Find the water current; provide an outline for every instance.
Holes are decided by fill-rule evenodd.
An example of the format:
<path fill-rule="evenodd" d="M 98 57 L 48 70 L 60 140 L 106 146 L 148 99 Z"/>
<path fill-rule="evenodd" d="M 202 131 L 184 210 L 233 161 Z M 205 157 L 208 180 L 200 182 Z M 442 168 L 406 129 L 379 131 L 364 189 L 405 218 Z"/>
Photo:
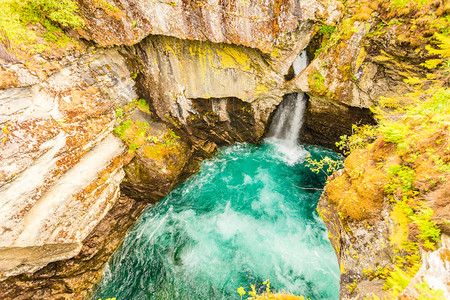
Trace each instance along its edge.
<path fill-rule="evenodd" d="M 118 300 L 151 299 L 209 300 L 222 299 L 241 299 L 236 288 L 243 287 L 248 291 L 253 284 L 259 292 L 264 290 L 263 282 L 269 278 L 274 290 L 287 292 L 313 299 L 339 299 L 339 269 L 336 257 L 328 239 L 326 228 L 315 209 L 327 176 L 311 172 L 304 160 L 309 154 L 314 160 L 327 156 L 338 159 L 338 154 L 324 148 L 298 145 L 297 141 L 302 124 L 303 113 L 306 103 L 306 97 L 302 92 L 286 96 L 276 113 L 269 132 L 269 138 L 261 145 L 238 144 L 222 149 L 215 158 L 202 162 L 201 171 L 177 187 L 159 203 L 147 209 L 107 264 L 102 280 L 94 292 L 92 299 L 105 299 L 114 297 Z M 294 63 L 294 70 L 297 75 L 307 64 L 306 52 L 303 52 Z"/>
<path fill-rule="evenodd" d="M 108 263 L 94 299 L 113 297 L 120 299 L 241 299 L 235 290 L 241 286 L 249 290 L 251 283 L 262 289 L 263 280 L 270 279 L 275 290 L 283 290 L 314 299 L 338 299 L 339 270 L 336 257 L 327 237 L 327 230 L 315 209 L 325 180 L 324 176 L 312 173 L 302 160 L 309 153 L 315 158 L 335 154 L 323 148 L 298 146 L 297 151 L 304 154 L 295 164 L 285 153 L 279 151 L 277 141 L 271 141 L 259 146 L 240 144 L 225 148 L 213 159 L 203 162 L 201 171 L 173 190 L 168 196 L 153 207 L 148 208 Z"/>

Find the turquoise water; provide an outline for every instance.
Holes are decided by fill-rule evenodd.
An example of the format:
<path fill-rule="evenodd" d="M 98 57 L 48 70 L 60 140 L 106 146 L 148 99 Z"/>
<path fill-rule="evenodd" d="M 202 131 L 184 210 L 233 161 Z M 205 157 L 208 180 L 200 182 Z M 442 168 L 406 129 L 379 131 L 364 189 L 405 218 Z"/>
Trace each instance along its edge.
<path fill-rule="evenodd" d="M 323 148 L 299 146 L 295 149 L 285 149 L 273 143 L 266 143 L 260 146 L 240 144 L 225 148 L 213 159 L 203 162 L 201 171 L 179 186 L 155 206 L 148 208 L 108 263 L 103 278 L 94 295 L 94 299 L 113 297 L 119 299 L 241 299 L 235 289 L 241 286 L 248 290 L 251 284 L 263 291 L 263 280 L 270 279 L 273 288 L 316 299 L 339 299 L 339 269 L 335 254 L 328 240 L 326 228 L 315 210 L 325 180 L 325 176 L 312 173 L 302 161 L 309 152 L 315 159 L 325 155 L 337 157 L 335 153 Z"/>

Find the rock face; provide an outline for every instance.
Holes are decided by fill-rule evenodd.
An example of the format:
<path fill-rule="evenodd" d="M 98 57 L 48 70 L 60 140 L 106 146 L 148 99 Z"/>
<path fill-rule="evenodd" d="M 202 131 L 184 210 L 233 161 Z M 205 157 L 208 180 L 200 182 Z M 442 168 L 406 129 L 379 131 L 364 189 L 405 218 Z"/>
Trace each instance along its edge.
<path fill-rule="evenodd" d="M 268 59 L 258 50 L 241 46 L 207 42 L 189 41 L 163 36 L 151 36 L 138 45 L 130 49 L 130 56 L 141 63 L 136 67 L 137 81 L 140 87 L 148 99 L 152 99 L 152 106 L 158 117 L 167 122 L 179 124 L 183 126 L 190 122 L 190 118 L 201 117 L 195 106 L 199 107 L 199 99 L 220 99 L 233 98 L 250 104 L 248 108 L 253 111 L 255 121 L 252 140 L 260 138 L 263 133 L 270 114 L 282 100 L 284 92 L 284 77 L 295 58 L 311 38 L 314 28 L 313 23 L 305 23 L 292 34 L 294 38 L 285 42 L 292 48 L 284 53 L 279 53 L 279 57 L 275 57 Z M 221 109 L 216 104 L 213 109 Z"/>
<path fill-rule="evenodd" d="M 337 1 L 280 1 L 276 2 L 228 1 L 174 1 L 79 0 L 80 12 L 87 26 L 69 34 L 94 42 L 97 47 L 89 47 L 82 40 L 71 44 L 70 50 L 43 55 L 27 55 L 31 62 L 22 63 L 0 42 L 0 126 L 0 165 L 0 299 L 81 298 L 98 278 L 101 268 L 147 203 L 159 201 L 175 184 L 196 170 L 198 161 L 211 155 L 218 146 L 239 142 L 258 142 L 273 111 L 286 94 L 286 77 L 296 56 L 307 46 L 315 31 L 317 22 L 333 24 L 340 18 L 342 5 Z"/>
<path fill-rule="evenodd" d="M 310 95 L 304 117 L 304 123 L 302 127 L 302 131 L 300 137 L 301 142 L 309 144 L 318 144 L 332 149 L 336 151 L 340 151 L 336 146 L 336 142 L 339 141 L 341 136 L 346 135 L 350 136 L 352 133 L 352 124 L 370 124 L 374 125 L 375 121 L 372 114 L 369 109 L 362 107 L 356 107 L 347 105 L 339 101 L 334 101 L 327 98 Z"/>
<path fill-rule="evenodd" d="M 390 231 L 387 223 L 379 222 L 380 224 L 374 227 L 366 222 L 345 222 L 340 216 L 339 211 L 333 202 L 332 204 L 326 190 L 320 200 L 317 208 L 329 231 L 330 242 L 335 250 L 339 261 L 341 275 L 340 282 L 340 299 L 364 299 L 366 296 L 372 298 L 374 294 L 381 299 L 387 296 L 383 289 L 384 281 L 380 279 L 371 277 L 364 272 L 367 270 L 375 270 L 390 264 L 394 252 L 390 246 L 389 235 Z M 382 216 L 388 217 L 388 208 L 379 213 Z M 334 176 L 343 176 L 341 171 Z"/>
<path fill-rule="evenodd" d="M 196 1 L 177 0 L 173 1 L 125 0 L 79 0 L 80 6 L 80 11 L 86 22 L 86 28 L 79 33 L 85 38 L 89 39 L 102 46 L 125 45 L 132 45 L 139 42 L 148 35 L 163 35 L 192 40 L 209 41 L 216 43 L 226 43 L 240 45 L 258 49 L 263 52 L 268 53 L 274 50 L 274 40 L 293 31 L 298 27 L 299 22 L 321 20 L 327 23 L 335 23 L 341 15 L 341 6 L 338 1 L 314 0 L 295 1 L 291 0 L 269 1 L 262 2 L 218 0 Z"/>
<path fill-rule="evenodd" d="M 89 290 L 100 278 L 103 266 L 108 260 L 113 251 L 120 245 L 126 232 L 138 218 L 146 206 L 146 202 L 138 201 L 124 197 L 120 197 L 101 221 L 84 240 L 81 249 L 77 249 L 77 254 L 71 258 L 61 257 L 32 274 L 28 273 L 4 278 L 0 283 L 0 292 L 3 299 L 83 299 Z M 18 249 L 20 257 L 25 260 L 42 259 L 42 252 L 54 255 L 58 253 L 51 248 L 55 245 L 47 245 L 43 247 Z M 56 244 L 58 250 L 62 248 L 60 244 Z M 14 253 L 14 259 L 18 258 L 17 252 Z"/>
<path fill-rule="evenodd" d="M 174 187 L 188 162 L 192 154 L 191 148 L 185 141 L 175 134 L 173 130 L 163 123 L 159 122 L 150 122 L 148 127 L 145 128 L 145 135 L 147 138 L 137 150 L 134 158 L 125 168 L 126 175 L 122 184 L 122 188 L 125 193 L 136 199 L 152 202 L 156 202 L 168 194 L 170 190 Z M 141 119 L 134 114 L 130 117 L 137 121 Z M 145 120 L 140 121 L 145 123 Z"/>
<path fill-rule="evenodd" d="M 135 83 L 132 79 L 125 60 L 116 49 L 94 51 L 86 49 L 82 56 L 59 59 L 52 73 L 38 78 L 25 68 L 14 65 L 5 68 L 9 74 L 26 71 L 33 80 L 16 82 L 17 87 L 0 91 L 2 129 L 1 133 L 0 196 L 2 200 L 0 214 L 2 229 L 0 237 L 0 294 L 2 299 L 35 298 L 82 297 L 98 278 L 102 266 L 121 241 L 128 229 L 148 202 L 160 200 L 176 182 L 190 156 L 190 150 L 186 143 L 177 140 L 171 144 L 164 138 L 174 132 L 166 125 L 160 123 L 158 132 L 149 131 L 142 141 L 143 148 L 133 152 L 126 135 L 118 134 L 120 138 L 113 134 L 113 130 L 117 125 L 130 122 L 131 118 L 118 117 L 119 111 L 139 116 L 149 122 L 153 122 L 149 111 L 143 112 L 137 110 L 137 97 Z M 149 171 L 157 175 L 153 182 L 156 195 L 136 198 L 146 201 L 138 202 L 130 198 L 120 198 L 120 184 L 125 180 L 130 185 L 129 172 L 135 160 L 143 160 Z M 181 149 L 174 154 L 174 148 Z M 159 156 L 161 150 L 166 152 Z"/>
<path fill-rule="evenodd" d="M 448 298 L 450 294 L 448 287 L 450 266 L 448 257 L 449 237 L 444 225 L 440 226 L 442 233 L 440 247 L 433 252 L 428 249 L 420 248 L 421 262 L 416 262 L 420 268 L 411 273 L 399 271 L 399 261 L 403 261 L 407 267 L 410 263 L 411 257 L 402 245 L 399 239 L 407 237 L 417 241 L 417 227 L 411 222 L 408 228 L 402 228 L 396 214 L 396 209 L 393 205 L 389 205 L 383 197 L 383 192 L 379 191 L 381 199 L 375 200 L 371 198 L 377 194 L 372 192 L 383 187 L 386 179 L 380 175 L 378 181 L 380 183 L 378 187 L 371 176 L 364 176 L 365 182 L 358 182 L 355 178 L 351 179 L 347 175 L 356 170 L 348 165 L 345 169 L 334 174 L 319 201 L 318 209 L 329 231 L 329 237 L 332 245 L 336 252 L 340 264 L 341 278 L 340 299 L 364 299 L 375 295 L 381 299 L 394 297 L 388 289 L 393 287 L 385 282 L 389 272 L 398 272 L 409 285 L 400 287 L 394 279 L 394 286 L 401 299 L 417 299 L 429 289 L 441 289 L 443 298 Z M 448 224 L 449 217 L 445 217 L 438 211 L 433 215 L 443 223 Z M 371 205 L 364 208 L 359 207 L 353 211 L 346 211 L 353 206 L 364 206 L 365 202 Z M 439 185 L 435 192 L 442 192 L 445 187 Z M 348 185 L 342 185 L 341 180 L 346 180 Z M 364 215 L 347 216 L 361 212 Z M 371 175 L 371 171 L 367 169 L 366 174 Z M 442 199 L 432 198 L 436 202 Z M 449 210 L 447 202 L 445 210 Z M 360 168 L 365 169 L 366 163 Z M 428 288 L 421 288 L 422 284 Z"/>
<path fill-rule="evenodd" d="M 420 5 L 412 2 L 404 6 L 395 6 L 389 1 L 364 1 L 355 6 L 355 1 L 346 1 L 346 16 L 321 52 L 301 74 L 291 80 L 290 84 L 307 92 L 311 95 L 306 121 L 320 115 L 325 116 L 328 111 L 352 111 L 357 124 L 359 116 L 352 106 L 366 108 L 376 105 L 383 107 L 386 114 L 399 107 L 404 109 L 388 117 L 409 130 L 403 144 L 389 140 L 389 130 L 385 131 L 372 145 L 370 139 L 362 135 L 363 149 L 356 150 L 346 159 L 344 168 L 331 177 L 319 202 L 318 208 L 329 230 L 330 240 L 335 250 L 341 266 L 341 299 L 361 299 L 378 297 L 382 299 L 419 299 L 426 296 L 432 299 L 447 299 L 450 295 L 448 274 L 449 270 L 448 247 L 449 198 L 448 193 L 449 170 L 438 165 L 448 165 L 448 142 L 441 145 L 436 140 L 448 141 L 448 124 L 444 122 L 431 122 L 424 128 L 402 114 L 408 104 L 419 105 L 433 94 L 434 89 L 448 87 L 448 75 L 441 74 L 438 68 L 425 68 L 426 61 L 435 58 L 426 49 L 430 49 L 431 36 L 442 32 L 442 27 L 429 25 L 442 22 L 448 28 L 449 5 L 437 1 Z M 318 135 L 306 125 L 304 134 L 326 139 L 326 121 L 322 117 L 318 127 L 323 128 Z M 432 153 L 440 159 L 433 162 L 427 153 Z M 428 20 L 416 26 L 413 19 Z M 448 111 L 443 110 L 443 119 L 448 119 Z M 427 114 L 424 109 L 418 110 L 417 115 Z"/>
<path fill-rule="evenodd" d="M 119 139 L 110 134 L 115 124 L 114 106 L 126 104 L 136 97 L 135 89 L 123 59 L 115 49 L 96 54 L 88 52 L 41 82 L 36 79 L 28 81 L 32 85 L 0 91 L 2 102 L 2 133 L 0 177 L 1 182 L 0 193 L 2 201 L 0 216 L 2 227 L 0 242 L 2 249 L 2 277 L 28 271 L 33 271 L 52 261 L 72 257 L 80 250 L 82 242 L 114 204 L 119 196 L 119 185 L 124 175 L 123 170 L 125 147 Z M 42 260 L 16 260 L 7 258 L 18 248 L 47 253 Z M 56 244 L 49 248 L 43 245 Z"/>

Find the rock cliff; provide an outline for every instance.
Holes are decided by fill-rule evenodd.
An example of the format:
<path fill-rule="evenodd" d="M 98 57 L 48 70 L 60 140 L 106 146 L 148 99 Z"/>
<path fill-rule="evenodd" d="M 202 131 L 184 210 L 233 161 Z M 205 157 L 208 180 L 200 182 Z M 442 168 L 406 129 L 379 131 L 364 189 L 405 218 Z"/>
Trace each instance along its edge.
<path fill-rule="evenodd" d="M 400 108 L 414 97 L 402 97 L 408 92 L 422 91 L 449 85 L 444 71 L 430 71 L 422 64 L 442 57 L 429 51 L 435 33 L 444 32 L 449 26 L 449 4 L 442 1 L 401 3 L 395 7 L 388 1 L 345 1 L 345 5 L 335 0 L 217 1 L 78 0 L 79 14 L 86 25 L 76 28 L 61 25 L 64 30 L 37 22 L 26 24 L 26 32 L 36 34 L 32 44 L 17 45 L 13 36 L 0 39 L 0 200 L 0 299 L 82 299 L 99 278 L 103 265 L 120 243 L 128 229 L 146 206 L 161 199 L 179 182 L 197 170 L 199 161 L 212 155 L 216 147 L 237 142 L 258 142 L 265 132 L 275 109 L 286 94 L 303 91 L 309 96 L 302 135 L 303 141 L 335 148 L 339 137 L 353 133 L 352 124 L 376 124 L 370 109 L 376 106 L 389 111 L 386 99 L 400 98 Z M 428 212 L 427 206 L 435 211 L 434 219 L 443 234 L 439 241 L 427 238 L 434 248 L 425 248 L 416 227 L 405 229 L 403 212 L 388 197 L 402 197 L 384 187 L 393 178 L 391 165 L 408 166 L 414 170 L 438 164 L 431 156 L 423 161 L 411 162 L 408 156 L 425 151 L 411 147 L 402 157 L 384 137 L 363 136 L 365 146 L 376 140 L 374 147 L 354 151 L 345 162 L 345 168 L 331 177 L 318 207 L 330 231 L 330 238 L 341 264 L 341 297 L 345 299 L 387 295 L 383 289 L 392 274 L 406 274 L 409 284 L 396 294 L 411 300 L 428 288 L 442 288 L 439 272 L 448 270 L 448 200 L 448 185 L 439 176 L 448 176 L 448 172 L 419 174 L 412 189 L 427 201 L 415 210 Z M 311 63 L 303 72 L 293 77 L 292 62 L 305 47 L 310 54 Z M 423 256 L 420 265 L 416 259 L 397 273 L 393 272 L 401 257 L 406 260 L 419 253 Z M 399 253 L 392 236 L 402 243 L 413 243 L 418 249 Z M 443 157 L 449 157 L 447 144 L 442 148 L 431 146 Z M 440 139 L 448 141 L 448 119 L 443 134 Z M 390 117 L 400 119 L 398 110 Z"/>
<path fill-rule="evenodd" d="M 448 194 L 449 164 L 449 100 L 448 71 L 439 63 L 448 61 L 448 55 L 442 51 L 448 41 L 439 42 L 442 36 L 448 36 L 448 24 L 449 5 L 440 1 L 396 3 L 386 1 L 357 3 L 347 1 L 346 16 L 329 39 L 333 42 L 327 45 L 305 71 L 293 80 L 293 84 L 306 90 L 329 105 L 332 99 L 349 104 L 364 107 L 376 104 L 372 109 L 378 121 L 378 127 L 361 126 L 353 128 L 353 137 L 344 137 L 342 145 L 351 154 L 345 159 L 344 168 L 329 178 L 318 208 L 329 230 L 330 240 L 337 254 L 341 269 L 341 299 L 447 299 L 450 294 L 448 278 L 449 271 L 448 248 L 449 198 Z M 340 55 L 344 50 L 348 55 Z"/>
<path fill-rule="evenodd" d="M 0 238 L 0 294 L 3 299 L 82 298 L 99 277 L 102 266 L 144 207 L 159 200 L 167 194 L 175 184 L 197 170 L 199 161 L 213 153 L 217 146 L 237 142 L 257 142 L 263 135 L 271 114 L 286 93 L 286 77 L 296 56 L 307 46 L 319 23 L 335 24 L 340 18 L 342 5 L 336 1 L 280 1 L 276 2 L 228 1 L 80 1 L 78 12 L 85 26 L 72 29 L 58 16 L 41 15 L 42 21 L 20 19 L 21 6 L 3 8 L 15 23 L 13 29 L 23 36 L 18 39 L 7 26 L 1 44 L 0 122 L 2 126 L 0 152 L 0 195 L 1 201 L 0 218 L 2 226 Z M 57 21 L 64 30 L 57 28 Z"/>

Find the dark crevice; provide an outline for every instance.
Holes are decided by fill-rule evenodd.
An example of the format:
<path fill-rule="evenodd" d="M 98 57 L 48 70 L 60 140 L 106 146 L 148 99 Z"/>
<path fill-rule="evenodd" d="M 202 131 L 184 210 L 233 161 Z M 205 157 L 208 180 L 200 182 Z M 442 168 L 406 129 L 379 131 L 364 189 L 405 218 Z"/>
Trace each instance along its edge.
<path fill-rule="evenodd" d="M 360 108 L 348 106 L 343 104 L 329 101 L 318 101 L 310 100 L 307 104 L 304 117 L 304 123 L 301 132 L 300 141 L 305 144 L 318 145 L 326 147 L 338 152 L 341 152 L 335 144 L 339 141 L 342 135 L 352 135 L 352 125 L 355 124 L 361 125 L 366 124 L 375 125 L 376 123 L 372 112 L 367 108 Z"/>

